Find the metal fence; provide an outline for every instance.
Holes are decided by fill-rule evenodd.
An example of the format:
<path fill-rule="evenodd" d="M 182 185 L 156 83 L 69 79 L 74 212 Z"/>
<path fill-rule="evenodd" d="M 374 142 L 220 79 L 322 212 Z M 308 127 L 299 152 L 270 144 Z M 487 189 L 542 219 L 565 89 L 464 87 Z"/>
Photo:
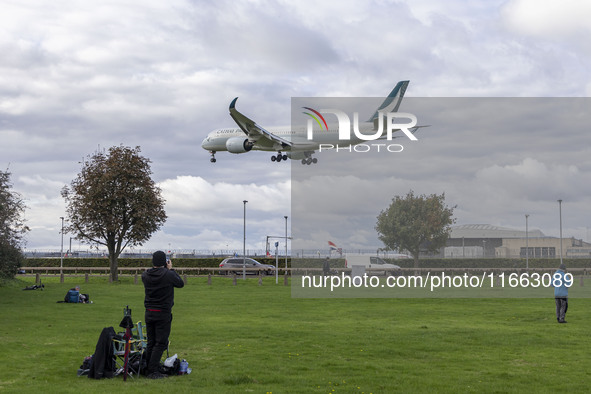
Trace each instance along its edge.
<path fill-rule="evenodd" d="M 224 257 L 237 256 L 242 256 L 242 250 L 225 249 L 227 250 L 214 250 L 183 249 L 164 250 L 174 258 Z M 310 249 L 299 249 L 294 251 L 293 258 L 326 258 L 324 257 L 339 258 L 344 257 L 346 253 L 377 255 L 376 249 L 351 249 L 338 252 L 326 250 Z M 67 250 L 63 252 L 65 257 L 79 258 L 98 257 L 108 257 L 108 250 L 96 249 L 87 249 L 85 250 Z M 26 257 L 44 258 L 47 257 L 60 258 L 61 254 L 60 250 L 50 249 L 25 249 L 24 253 Z M 128 249 L 119 256 L 121 258 L 150 258 L 157 249 Z M 266 251 L 262 249 L 253 250 L 247 248 L 246 255 L 253 258 L 266 256 L 275 257 L 275 250 Z M 387 258 L 392 257 L 395 253 L 384 252 L 380 251 L 378 256 Z M 285 257 L 285 249 L 277 251 L 279 258 Z M 292 250 L 287 250 L 287 257 L 292 257 Z"/>

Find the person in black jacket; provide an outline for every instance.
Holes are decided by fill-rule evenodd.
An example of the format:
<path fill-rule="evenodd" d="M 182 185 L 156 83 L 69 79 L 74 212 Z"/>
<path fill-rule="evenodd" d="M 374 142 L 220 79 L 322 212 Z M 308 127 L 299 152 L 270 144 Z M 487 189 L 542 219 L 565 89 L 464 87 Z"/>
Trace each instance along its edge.
<path fill-rule="evenodd" d="M 326 258 L 323 264 L 323 275 L 325 276 L 329 276 L 330 274 L 330 264 L 329 257 L 326 257 Z"/>
<path fill-rule="evenodd" d="M 145 290 L 145 298 L 144 302 L 145 310 L 145 319 L 148 341 L 146 353 L 146 358 L 148 365 L 148 377 L 155 379 L 167 377 L 159 372 L 159 366 L 162 355 L 168 344 L 168 340 L 171 328 L 172 316 L 172 308 L 174 304 L 174 287 L 181 288 L 185 285 L 180 277 L 172 268 L 172 262 L 166 258 L 166 254 L 162 251 L 158 251 L 153 254 L 152 261 L 153 268 L 149 269 L 142 273 L 142 280 Z"/>

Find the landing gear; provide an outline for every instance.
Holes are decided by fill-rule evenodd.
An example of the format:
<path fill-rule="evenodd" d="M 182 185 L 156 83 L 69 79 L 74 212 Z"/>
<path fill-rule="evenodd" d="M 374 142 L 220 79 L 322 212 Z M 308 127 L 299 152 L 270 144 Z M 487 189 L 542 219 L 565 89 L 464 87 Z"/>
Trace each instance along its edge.
<path fill-rule="evenodd" d="M 288 156 L 284 154 L 281 154 L 281 152 L 277 152 L 279 153 L 275 156 L 271 156 L 271 161 L 276 162 L 274 161 L 279 162 L 283 160 L 286 161 L 288 158 Z"/>
<path fill-rule="evenodd" d="M 211 155 L 210 163 L 211 161 L 211 163 L 215 163 L 216 161 L 215 155 L 216 151 L 210 151 Z"/>
<path fill-rule="evenodd" d="M 302 165 L 306 165 L 315 164 L 319 161 L 318 160 L 317 158 L 307 157 L 307 158 L 301 160 Z"/>

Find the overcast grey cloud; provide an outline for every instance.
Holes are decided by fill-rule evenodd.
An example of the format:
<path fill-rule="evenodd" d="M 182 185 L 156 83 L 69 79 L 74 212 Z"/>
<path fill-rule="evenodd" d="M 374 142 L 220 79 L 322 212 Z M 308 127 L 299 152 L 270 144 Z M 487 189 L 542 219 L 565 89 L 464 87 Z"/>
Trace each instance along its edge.
<path fill-rule="evenodd" d="M 75 177 L 85 156 L 114 145 L 141 146 L 143 154 L 151 159 L 154 178 L 163 189 L 169 221 L 144 247 L 188 249 L 241 249 L 242 200 L 247 199 L 248 248 L 262 249 L 265 235 L 283 233 L 284 215 L 291 215 L 291 170 L 288 163 L 270 163 L 268 153 L 254 152 L 242 155 L 218 154 L 218 163 L 209 164 L 209 154 L 200 148 L 200 142 L 211 129 L 235 125 L 228 114 L 228 104 L 239 95 L 238 108 L 263 125 L 289 124 L 291 96 L 384 96 L 398 80 L 411 79 L 407 97 L 585 97 L 591 90 L 588 35 L 589 6 L 574 0 L 557 3 L 522 0 L 476 2 L 419 0 L 410 2 L 376 1 L 315 2 L 311 1 L 154 1 L 85 2 L 71 1 L 3 1 L 0 25 L 0 156 L 13 174 L 14 188 L 26 198 L 28 223 L 32 229 L 28 237 L 28 248 L 59 248 L 59 217 L 65 214 L 59 190 Z M 491 154 L 489 144 L 479 141 L 456 151 L 456 159 L 404 164 L 406 176 L 391 172 L 383 175 L 389 193 L 407 192 L 409 177 L 416 179 L 415 191 L 423 193 L 441 192 L 452 181 L 458 186 L 446 192 L 462 223 L 483 222 L 518 227 L 523 223 L 516 217 L 532 206 L 531 226 L 537 212 L 548 212 L 557 197 L 551 191 L 564 191 L 565 234 L 585 239 L 589 216 L 584 196 L 590 167 L 582 140 L 577 141 L 577 154 L 572 154 L 571 128 L 536 128 L 536 149 L 522 148 L 532 136 L 514 137 L 519 130 L 497 130 L 494 137 L 501 142 L 509 133 L 521 147 Z M 447 130 L 434 128 L 420 132 L 421 148 L 405 147 L 409 163 L 413 150 L 452 150 L 456 147 Z M 456 130 L 457 136 L 468 135 L 480 126 L 468 113 L 456 109 L 447 115 L 464 121 L 474 129 Z M 357 245 L 376 243 L 371 230 L 363 230 L 342 241 Z M 522 198 L 524 204 L 493 204 L 501 199 L 490 193 L 467 193 L 474 186 L 492 188 L 507 201 Z M 318 227 L 313 238 L 323 245 L 336 234 Z M 538 228 L 555 236 L 555 226 L 546 221 Z M 390 196 L 371 199 L 378 208 L 389 202 Z M 540 188 L 542 179 L 555 180 L 553 188 Z M 351 188 L 357 180 L 345 178 L 340 186 Z M 490 214 L 484 216 L 481 205 L 490 200 Z M 512 116 L 524 121 L 519 107 Z M 563 132 L 564 138 L 549 138 Z"/>

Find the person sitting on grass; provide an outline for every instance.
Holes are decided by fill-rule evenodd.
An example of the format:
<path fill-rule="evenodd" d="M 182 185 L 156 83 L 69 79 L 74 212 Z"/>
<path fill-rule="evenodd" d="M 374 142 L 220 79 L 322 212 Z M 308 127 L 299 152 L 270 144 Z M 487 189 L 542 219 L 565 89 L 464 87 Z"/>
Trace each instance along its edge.
<path fill-rule="evenodd" d="M 88 303 L 89 301 L 89 295 L 80 293 L 80 288 L 78 285 L 73 288 L 69 289 L 67 293 L 64 298 L 64 302 L 69 303 Z"/>

